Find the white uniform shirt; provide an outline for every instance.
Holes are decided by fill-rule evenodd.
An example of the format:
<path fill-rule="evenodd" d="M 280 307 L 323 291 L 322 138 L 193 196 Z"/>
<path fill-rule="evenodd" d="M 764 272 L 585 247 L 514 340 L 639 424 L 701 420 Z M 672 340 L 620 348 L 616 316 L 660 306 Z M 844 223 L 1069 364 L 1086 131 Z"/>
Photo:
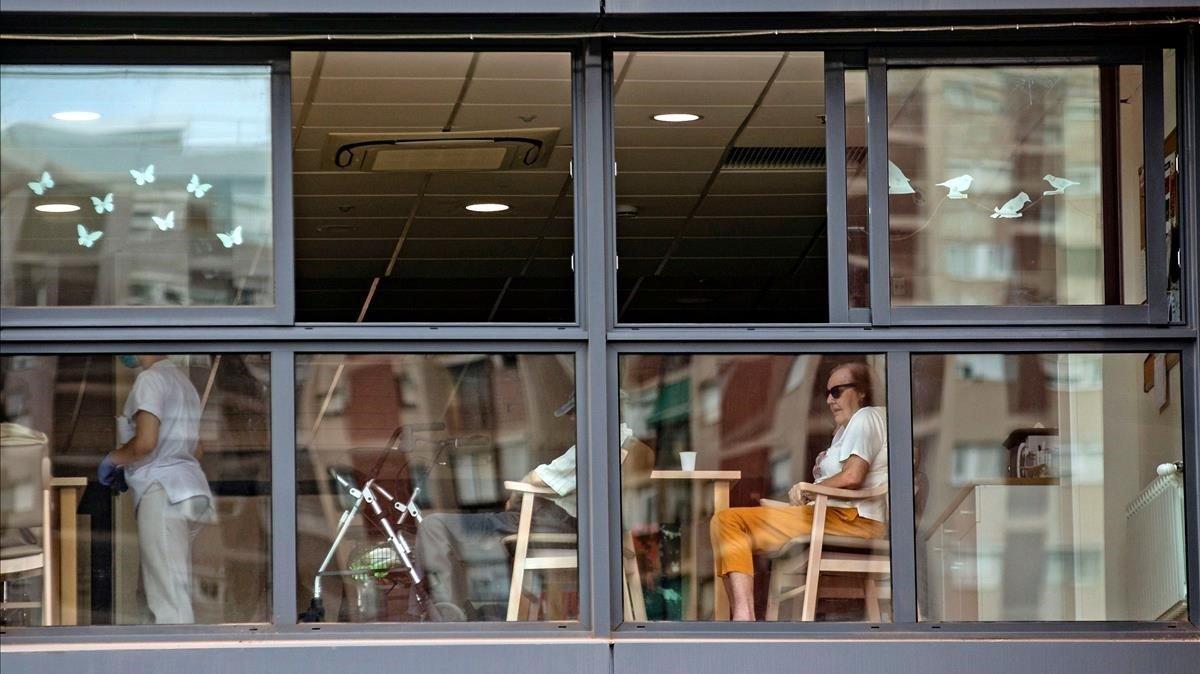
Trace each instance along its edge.
<path fill-rule="evenodd" d="M 196 389 L 175 364 L 168 360 L 161 360 L 138 374 L 124 408 L 124 419 L 118 424 L 131 428 L 137 411 L 144 411 L 154 415 L 160 422 L 157 445 L 149 455 L 125 467 L 126 480 L 135 495 L 135 509 L 148 488 L 155 482 L 161 483 L 170 503 L 178 503 L 195 496 L 204 496 L 212 500 L 212 493 L 199 463 L 194 454 L 199 437 L 200 401 Z"/>
<path fill-rule="evenodd" d="M 866 489 L 888 483 L 887 438 L 886 408 L 880 407 L 864 407 L 857 410 L 846 425 L 836 431 L 830 448 L 818 456 L 814 471 L 815 482 L 819 483 L 842 471 L 844 462 L 852 455 L 858 456 L 871 465 L 860 489 Z M 882 522 L 887 521 L 887 496 L 852 501 L 830 498 L 828 502 L 830 506 L 857 508 L 860 516 Z"/>
<path fill-rule="evenodd" d="M 576 487 L 576 446 L 571 446 L 566 452 L 547 464 L 543 464 L 534 469 L 534 473 L 549 487 L 557 493 L 559 497 L 551 497 L 552 501 L 573 517 L 577 516 Z M 634 434 L 631 428 L 623 422 L 620 429 L 620 445 L 624 445 Z"/>

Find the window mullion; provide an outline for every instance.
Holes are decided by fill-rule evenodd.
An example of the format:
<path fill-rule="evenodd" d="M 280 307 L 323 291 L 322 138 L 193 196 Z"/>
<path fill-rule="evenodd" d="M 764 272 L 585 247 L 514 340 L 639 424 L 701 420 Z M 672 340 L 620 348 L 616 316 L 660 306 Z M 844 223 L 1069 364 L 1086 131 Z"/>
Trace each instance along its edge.
<path fill-rule="evenodd" d="M 887 74 L 885 58 L 881 53 L 869 54 L 867 74 L 867 130 L 869 229 L 869 253 L 871 321 L 874 325 L 891 325 L 890 272 L 890 257 L 888 223 L 888 134 Z"/>
<path fill-rule="evenodd" d="M 892 616 L 893 623 L 912 623 L 917 621 L 917 595 L 916 538 L 918 534 L 915 524 L 914 473 L 912 419 L 912 390 L 910 353 L 906 351 L 888 351 L 886 356 L 888 405 L 888 424 L 889 535 L 891 550 Z"/>
<path fill-rule="evenodd" d="M 847 202 L 845 103 L 845 66 L 841 53 L 827 52 L 825 56 L 825 105 L 827 214 L 826 218 L 829 323 L 844 323 L 849 321 Z"/>
<path fill-rule="evenodd" d="M 1144 207 L 1146 250 L 1146 289 L 1149 308 L 1149 323 L 1154 324 L 1168 323 L 1167 260 L 1166 240 L 1164 225 L 1165 221 L 1163 147 L 1164 104 L 1163 99 L 1162 49 L 1147 49 L 1142 73 L 1144 152 Z"/>
<path fill-rule="evenodd" d="M 271 622 L 278 625 L 294 624 L 298 615 L 296 595 L 297 579 L 296 474 L 294 352 L 286 348 L 278 348 L 271 351 L 270 423 L 271 427 L 271 525 L 272 577 L 271 586 L 272 608 Z"/>

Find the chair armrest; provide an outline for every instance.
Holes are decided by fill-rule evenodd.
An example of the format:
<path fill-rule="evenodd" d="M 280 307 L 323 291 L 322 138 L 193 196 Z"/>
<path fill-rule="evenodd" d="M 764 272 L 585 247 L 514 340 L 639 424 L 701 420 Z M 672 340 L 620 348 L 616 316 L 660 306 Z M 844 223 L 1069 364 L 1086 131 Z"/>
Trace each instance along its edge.
<path fill-rule="evenodd" d="M 819 484 L 807 483 L 799 483 L 798 485 L 802 492 L 817 495 L 824 495 L 830 497 L 845 499 L 864 499 L 883 495 L 887 493 L 888 489 L 886 484 L 867 489 L 852 490 L 828 487 Z"/>
<path fill-rule="evenodd" d="M 774 508 L 788 508 L 793 507 L 789 503 L 772 499 L 763 498 L 759 500 L 759 506 Z"/>
<path fill-rule="evenodd" d="M 506 490 L 518 492 L 527 493 L 538 495 L 559 496 L 552 488 L 537 486 L 522 482 L 516 481 L 505 481 L 504 486 Z"/>

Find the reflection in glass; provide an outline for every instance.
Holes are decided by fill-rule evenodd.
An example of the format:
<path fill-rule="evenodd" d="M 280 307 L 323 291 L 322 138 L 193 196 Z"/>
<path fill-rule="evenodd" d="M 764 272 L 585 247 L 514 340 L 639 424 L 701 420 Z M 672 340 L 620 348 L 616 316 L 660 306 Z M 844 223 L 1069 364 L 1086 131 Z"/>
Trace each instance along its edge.
<path fill-rule="evenodd" d="M 292 62 L 297 313 L 299 322 L 571 322 L 574 316 L 571 54 L 564 52 L 329 52 L 294 52 Z"/>
<path fill-rule="evenodd" d="M 1145 300 L 1145 252 L 1139 184 L 1142 159 L 1141 67 L 1129 66 L 894 69 L 888 71 L 889 201 L 892 298 L 895 305 L 1062 305 L 1139 304 Z"/>
<path fill-rule="evenodd" d="M 0 301 L 5 306 L 260 306 L 273 304 L 270 101 L 270 70 L 264 66 L 39 66 L 7 65 L 0 67 L 0 136 L 4 190 L 0 219 L 2 291 Z"/>
<path fill-rule="evenodd" d="M 723 620 L 736 619 L 858 621 L 880 622 L 888 615 L 890 570 L 887 536 L 887 496 L 886 397 L 882 356 L 752 355 L 698 355 L 658 354 L 621 356 L 622 422 L 628 426 L 638 444 L 627 443 L 621 474 L 627 621 Z M 875 492 L 830 498 L 824 523 L 825 542 L 817 553 L 828 564 L 820 572 L 812 606 L 806 608 L 804 597 L 815 506 L 791 506 L 802 498 L 807 505 L 820 494 L 817 489 L 837 485 L 844 489 Z M 855 559 L 856 570 L 828 568 L 829 561 Z M 725 578 L 719 587 L 713 580 L 718 572 Z"/>
<path fill-rule="evenodd" d="M 625 323 L 773 323 L 824 322 L 828 319 L 824 99 L 824 60 L 821 52 L 709 52 L 619 52 L 614 55 L 614 73 L 618 276 L 617 281 L 618 321 Z M 685 112 L 700 116 L 695 121 L 672 123 L 655 120 L 655 114 Z"/>
<path fill-rule="evenodd" d="M 1179 354 L 1173 353 L 975 354 L 913 356 L 912 366 L 919 617 L 927 621 L 987 621 L 1176 620 L 1185 615 L 1182 476 L 1174 472 L 1182 458 L 1182 434 Z"/>
<path fill-rule="evenodd" d="M 853 308 L 865 308 L 870 306 L 869 295 L 869 228 L 866 125 L 866 72 L 862 70 L 845 70 L 845 94 L 847 170 L 847 241 L 849 284 L 849 306 Z"/>
<path fill-rule="evenodd" d="M 5 559 L 33 558 L 49 546 L 51 563 L 31 563 L 29 571 L 5 576 L 4 626 L 267 622 L 270 618 L 270 498 L 269 361 L 267 355 L 227 354 L 215 355 L 122 355 L 6 356 L 0 359 L 3 471 L 0 541 Z M 47 514 L 42 509 L 43 497 L 53 506 Z"/>
<path fill-rule="evenodd" d="M 575 472 L 574 357 L 556 354 L 298 355 L 297 359 L 298 529 L 298 599 L 303 621 L 320 622 L 544 620 L 578 620 Z"/>

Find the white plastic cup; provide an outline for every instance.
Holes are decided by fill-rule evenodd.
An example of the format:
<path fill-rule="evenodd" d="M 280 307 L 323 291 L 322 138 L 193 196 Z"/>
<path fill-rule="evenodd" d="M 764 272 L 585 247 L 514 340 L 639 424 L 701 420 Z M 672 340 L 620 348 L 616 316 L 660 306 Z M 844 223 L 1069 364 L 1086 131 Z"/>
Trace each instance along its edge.
<path fill-rule="evenodd" d="M 680 453 L 680 457 L 681 469 L 684 471 L 695 471 L 696 456 L 697 452 L 693 451 L 684 451 Z"/>

